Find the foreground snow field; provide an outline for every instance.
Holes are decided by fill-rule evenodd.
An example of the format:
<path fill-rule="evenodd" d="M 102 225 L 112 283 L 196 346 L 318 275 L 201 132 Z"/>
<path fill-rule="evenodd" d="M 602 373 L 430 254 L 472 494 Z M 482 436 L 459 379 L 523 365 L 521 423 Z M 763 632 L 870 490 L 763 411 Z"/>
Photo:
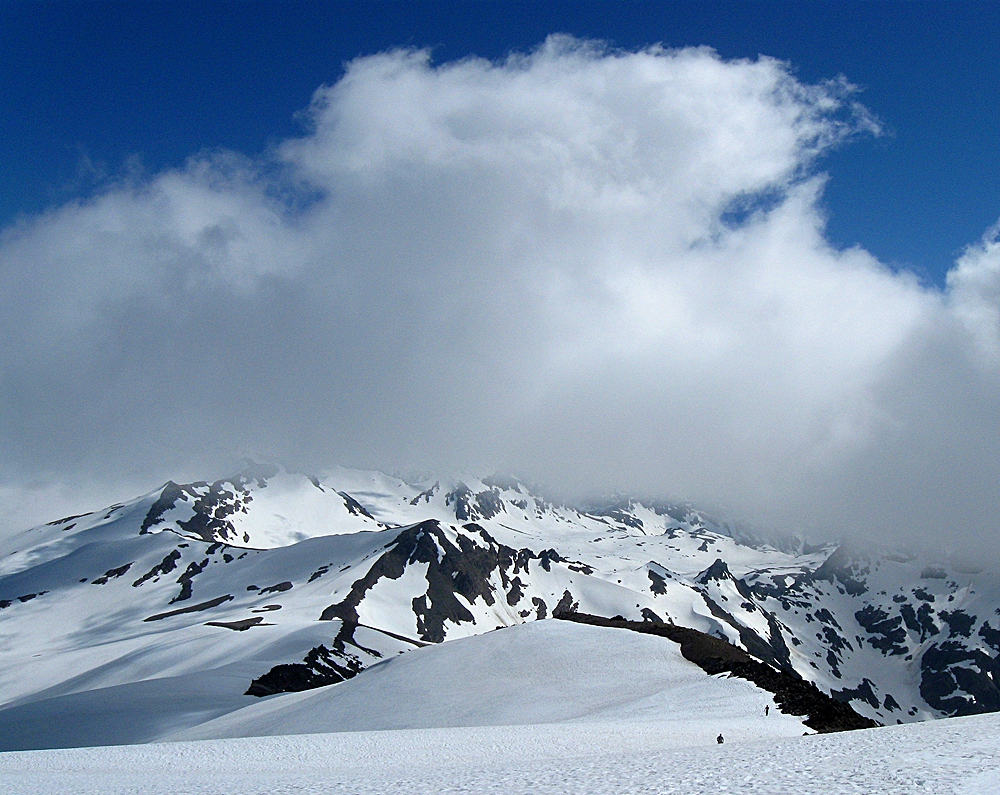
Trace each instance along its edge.
<path fill-rule="evenodd" d="M 811 793 L 994 793 L 1000 790 L 1000 715 L 986 715 L 806 737 L 800 719 L 776 711 L 770 694 L 741 679 L 709 676 L 681 656 L 677 644 L 663 638 L 548 619 L 422 649 L 379 663 L 347 682 L 304 692 L 273 696 L 174 736 L 233 737 L 136 745 L 0 753 L 0 793 L 21 795 L 92 794 L 279 795 L 286 793 L 526 793 L 646 793 L 807 795 Z M 123 726 L 129 722 L 128 709 L 118 713 Z M 720 730 L 727 739 L 722 746 L 714 741 Z"/>
<path fill-rule="evenodd" d="M 463 792 L 543 795 L 547 793 L 644 793 L 810 795 L 850 793 L 935 794 L 1000 792 L 1000 716 L 984 715 L 852 732 L 677 748 L 673 728 L 655 723 L 612 722 L 357 732 L 6 753 L 0 754 L 0 792 L 22 795 L 114 795 L 139 792 L 150 795 L 283 795 L 287 793 L 406 794 Z"/>

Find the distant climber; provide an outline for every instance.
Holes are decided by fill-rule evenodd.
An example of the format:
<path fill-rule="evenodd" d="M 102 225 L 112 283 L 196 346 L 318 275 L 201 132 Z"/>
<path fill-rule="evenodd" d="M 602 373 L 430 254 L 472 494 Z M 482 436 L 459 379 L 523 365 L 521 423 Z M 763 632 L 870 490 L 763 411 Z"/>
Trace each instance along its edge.
<path fill-rule="evenodd" d="M 720 733 L 717 738 L 717 743 L 719 744 L 723 744 L 724 742 L 724 738 L 722 734 Z"/>
<path fill-rule="evenodd" d="M 769 705 L 765 705 L 765 716 L 768 716 L 769 712 Z"/>

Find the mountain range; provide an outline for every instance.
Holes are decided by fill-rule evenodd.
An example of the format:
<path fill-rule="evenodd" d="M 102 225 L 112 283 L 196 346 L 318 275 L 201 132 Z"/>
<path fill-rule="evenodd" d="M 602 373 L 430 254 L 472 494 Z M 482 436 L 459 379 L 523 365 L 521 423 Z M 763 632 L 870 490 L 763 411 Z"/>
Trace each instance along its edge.
<path fill-rule="evenodd" d="M 375 682 L 440 681 L 449 664 L 485 677 L 469 660 L 504 659 L 513 670 L 545 644 L 586 643 L 596 666 L 600 645 L 625 648 L 622 630 L 688 630 L 735 646 L 750 661 L 848 706 L 873 726 L 1000 710 L 1000 581 L 994 571 L 892 550 L 862 550 L 839 544 L 810 545 L 792 536 L 762 535 L 713 517 L 692 505 L 616 497 L 581 507 L 550 500 L 513 477 L 410 481 L 376 472 L 338 469 L 321 479 L 274 466 L 249 463 L 239 474 L 215 482 L 173 483 L 126 503 L 50 522 L 0 540 L 0 750 L 133 743 L 176 737 L 245 736 L 266 712 L 276 734 L 316 730 L 315 710 L 269 705 L 322 704 L 323 729 L 416 727 L 419 713 L 434 725 L 476 725 L 453 717 L 441 724 L 450 695 L 431 687 L 435 708 L 424 705 L 404 719 L 371 707 Z M 763 700 L 811 725 L 807 712 L 759 681 Z M 490 713 L 494 722 L 532 722 L 530 703 Z M 646 662 L 605 663 L 643 668 Z M 354 679 L 350 689 L 327 688 Z"/>

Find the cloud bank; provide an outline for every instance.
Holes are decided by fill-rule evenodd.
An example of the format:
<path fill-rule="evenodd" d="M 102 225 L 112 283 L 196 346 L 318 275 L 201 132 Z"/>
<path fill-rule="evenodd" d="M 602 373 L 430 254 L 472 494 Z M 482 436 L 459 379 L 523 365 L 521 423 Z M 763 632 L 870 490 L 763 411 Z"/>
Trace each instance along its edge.
<path fill-rule="evenodd" d="M 197 154 L 182 168 L 125 183 L 18 224 L 0 237 L 3 348 L 0 352 L 0 484 L 9 505 L 75 483 L 154 485 L 167 477 L 206 476 L 250 453 L 316 471 L 335 464 L 432 471 L 513 471 L 576 495 L 616 489 L 694 499 L 761 522 L 886 539 L 936 539 L 960 548 L 995 538 L 1000 522 L 1000 246 L 996 228 L 961 255 L 942 293 L 885 267 L 863 249 L 834 250 L 823 237 L 821 154 L 877 127 L 842 80 L 804 86 L 780 60 L 723 61 L 711 49 L 609 51 L 596 44 L 555 36 L 534 52 L 496 63 L 475 59 L 433 66 L 427 52 L 399 51 L 355 60 L 338 83 L 320 88 L 304 116 L 308 131 L 253 159 L 226 152 Z"/>

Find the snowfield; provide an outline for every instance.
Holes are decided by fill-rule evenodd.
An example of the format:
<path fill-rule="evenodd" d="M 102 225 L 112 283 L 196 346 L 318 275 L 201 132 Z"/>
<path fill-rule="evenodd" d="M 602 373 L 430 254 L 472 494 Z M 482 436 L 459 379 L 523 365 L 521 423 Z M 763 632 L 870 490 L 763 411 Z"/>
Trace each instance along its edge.
<path fill-rule="evenodd" d="M 654 722 L 660 732 L 670 732 L 675 745 L 708 743 L 722 731 L 732 739 L 799 736 L 807 730 L 799 717 L 778 714 L 771 694 L 742 679 L 711 677 L 681 656 L 679 645 L 665 638 L 556 620 L 543 620 L 411 651 L 375 665 L 346 682 L 303 692 L 274 696 L 178 734 L 177 740 L 351 731 L 607 721 Z"/>
<path fill-rule="evenodd" d="M 0 792 L 21 795 L 160 793 L 167 795 L 279 795 L 283 793 L 531 793 L 683 793 L 690 795 L 729 793 L 824 793 L 995 793 L 1000 785 L 1000 715 L 987 715 L 825 735 L 806 734 L 800 719 L 777 712 L 770 694 L 741 679 L 709 676 L 680 655 L 678 645 L 664 638 L 547 619 L 415 650 L 372 666 L 351 680 L 322 688 L 270 697 L 175 735 L 179 737 L 238 737 L 135 745 L 0 753 Z M 132 715 L 125 704 L 112 705 L 126 734 Z M 721 746 L 714 739 L 721 731 L 727 739 Z M 170 703 L 168 686 L 159 694 Z"/>
<path fill-rule="evenodd" d="M 992 795 L 1000 789 L 1000 716 L 982 715 L 853 732 L 682 747 L 690 736 L 674 734 L 675 726 L 627 721 L 357 732 L 6 753 L 0 754 L 0 792 L 22 795 L 132 795 L 275 795 L 317 793 L 367 795 L 473 792 L 512 795 L 644 793 L 698 795 L 802 795 L 956 793 Z M 697 711 L 689 716 L 693 727 L 700 723 Z"/>

